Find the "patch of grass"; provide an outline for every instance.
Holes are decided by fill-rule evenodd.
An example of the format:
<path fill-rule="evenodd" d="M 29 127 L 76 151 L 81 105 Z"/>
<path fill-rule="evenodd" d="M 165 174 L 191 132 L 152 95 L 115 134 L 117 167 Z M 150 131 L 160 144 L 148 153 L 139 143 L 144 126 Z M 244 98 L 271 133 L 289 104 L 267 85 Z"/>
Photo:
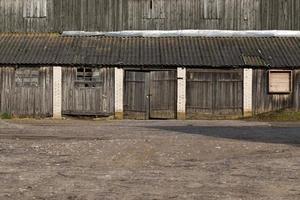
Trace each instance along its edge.
<path fill-rule="evenodd" d="M 279 110 L 281 111 L 271 112 L 267 113 L 259 114 L 251 118 L 249 118 L 249 120 L 266 121 L 300 121 L 300 112 L 296 112 L 285 110 Z"/>
<path fill-rule="evenodd" d="M 12 119 L 12 115 L 9 113 L 2 113 L 1 115 L 0 113 L 0 118 L 3 119 Z"/>

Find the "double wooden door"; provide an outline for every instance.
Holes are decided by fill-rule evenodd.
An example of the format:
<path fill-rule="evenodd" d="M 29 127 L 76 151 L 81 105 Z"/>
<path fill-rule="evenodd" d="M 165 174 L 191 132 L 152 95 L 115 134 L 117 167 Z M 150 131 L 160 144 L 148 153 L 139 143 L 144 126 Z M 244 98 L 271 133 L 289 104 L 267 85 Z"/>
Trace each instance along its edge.
<path fill-rule="evenodd" d="M 187 117 L 192 119 L 211 118 L 229 118 L 242 116 L 243 110 L 243 70 L 223 70 L 205 69 L 197 70 L 191 69 L 187 71 L 187 100 L 186 105 L 187 113 Z"/>
<path fill-rule="evenodd" d="M 125 71 L 125 80 L 124 103 L 124 112 L 125 118 L 130 119 L 176 119 L 177 97 L 177 71 Z"/>

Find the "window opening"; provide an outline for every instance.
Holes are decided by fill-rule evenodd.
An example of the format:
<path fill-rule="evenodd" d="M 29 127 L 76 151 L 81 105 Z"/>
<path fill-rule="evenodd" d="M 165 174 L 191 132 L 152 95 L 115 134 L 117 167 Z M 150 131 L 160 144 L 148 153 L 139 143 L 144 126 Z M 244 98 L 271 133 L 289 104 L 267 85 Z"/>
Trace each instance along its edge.
<path fill-rule="evenodd" d="M 92 87 L 92 88 L 96 87 L 100 87 L 102 84 L 102 82 L 100 76 L 100 69 L 98 68 L 83 67 L 79 67 L 78 69 L 77 67 L 77 77 L 75 83 L 76 86 L 79 87 L 86 87 L 84 88 Z"/>

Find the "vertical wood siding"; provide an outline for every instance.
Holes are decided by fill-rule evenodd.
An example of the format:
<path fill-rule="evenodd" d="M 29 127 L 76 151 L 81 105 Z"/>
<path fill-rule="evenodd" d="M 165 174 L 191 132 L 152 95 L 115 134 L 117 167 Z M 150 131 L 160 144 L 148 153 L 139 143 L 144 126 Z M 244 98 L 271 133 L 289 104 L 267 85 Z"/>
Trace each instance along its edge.
<path fill-rule="evenodd" d="M 294 73 L 294 108 L 298 111 L 300 111 L 300 70 L 295 70 Z"/>
<path fill-rule="evenodd" d="M 114 110 L 114 68 L 101 68 L 100 73 L 101 85 L 95 88 L 89 87 L 81 87 L 75 86 L 76 77 L 77 71 L 77 67 L 63 67 L 62 70 L 62 114 L 75 114 L 92 115 L 109 114 L 113 114 Z"/>
<path fill-rule="evenodd" d="M 15 67 L 1 67 L 0 70 L 0 113 L 10 113 L 17 116 L 25 116 L 44 117 L 48 117 L 52 116 L 52 69 L 49 67 L 40 67 L 39 87 L 20 87 L 16 86 L 15 81 Z"/>
<path fill-rule="evenodd" d="M 268 89 L 268 70 L 262 69 L 254 69 L 253 72 L 253 108 L 254 114 L 256 114 L 280 110 L 280 109 L 293 108 L 293 93 L 289 94 L 269 94 Z"/>
<path fill-rule="evenodd" d="M 153 4 L 151 9 L 149 0 L 42 0 L 47 2 L 46 10 L 42 9 L 41 6 L 36 6 L 40 15 L 33 17 L 24 17 L 24 9 L 28 1 L 37 1 L 35 0 L 0 0 L 0 31 L 4 32 L 60 32 L 66 30 L 105 31 L 130 30 L 160 30 L 183 29 L 214 29 L 237 30 L 266 30 L 271 29 L 296 30 L 300 29 L 300 0 L 153 0 Z M 38 17 L 43 15 L 46 14 L 46 17 Z"/>
<path fill-rule="evenodd" d="M 220 70 L 208 69 L 196 70 L 190 69 L 187 73 L 187 117 L 192 119 L 212 117 L 212 118 L 237 117 L 242 115 L 243 111 L 243 74 L 242 70 Z"/>

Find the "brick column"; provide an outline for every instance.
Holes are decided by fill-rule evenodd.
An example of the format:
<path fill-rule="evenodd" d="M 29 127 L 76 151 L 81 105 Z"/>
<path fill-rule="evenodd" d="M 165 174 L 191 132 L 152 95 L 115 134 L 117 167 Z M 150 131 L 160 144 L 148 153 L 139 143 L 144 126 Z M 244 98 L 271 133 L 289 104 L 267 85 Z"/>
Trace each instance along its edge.
<path fill-rule="evenodd" d="M 115 68 L 115 119 L 123 119 L 123 95 L 124 85 L 123 87 L 124 81 L 124 72 L 123 68 Z"/>
<path fill-rule="evenodd" d="M 186 117 L 186 68 L 177 68 L 177 79 L 178 77 L 177 84 L 177 119 L 182 120 L 184 120 Z"/>
<path fill-rule="evenodd" d="M 56 67 L 58 66 L 54 67 L 53 68 L 53 118 L 61 118 L 62 116 L 62 71 L 61 67 Z"/>
<path fill-rule="evenodd" d="M 243 93 L 243 108 L 244 116 L 247 117 L 252 116 L 252 90 L 253 70 L 248 68 L 249 69 L 244 69 L 244 76 Z"/>

